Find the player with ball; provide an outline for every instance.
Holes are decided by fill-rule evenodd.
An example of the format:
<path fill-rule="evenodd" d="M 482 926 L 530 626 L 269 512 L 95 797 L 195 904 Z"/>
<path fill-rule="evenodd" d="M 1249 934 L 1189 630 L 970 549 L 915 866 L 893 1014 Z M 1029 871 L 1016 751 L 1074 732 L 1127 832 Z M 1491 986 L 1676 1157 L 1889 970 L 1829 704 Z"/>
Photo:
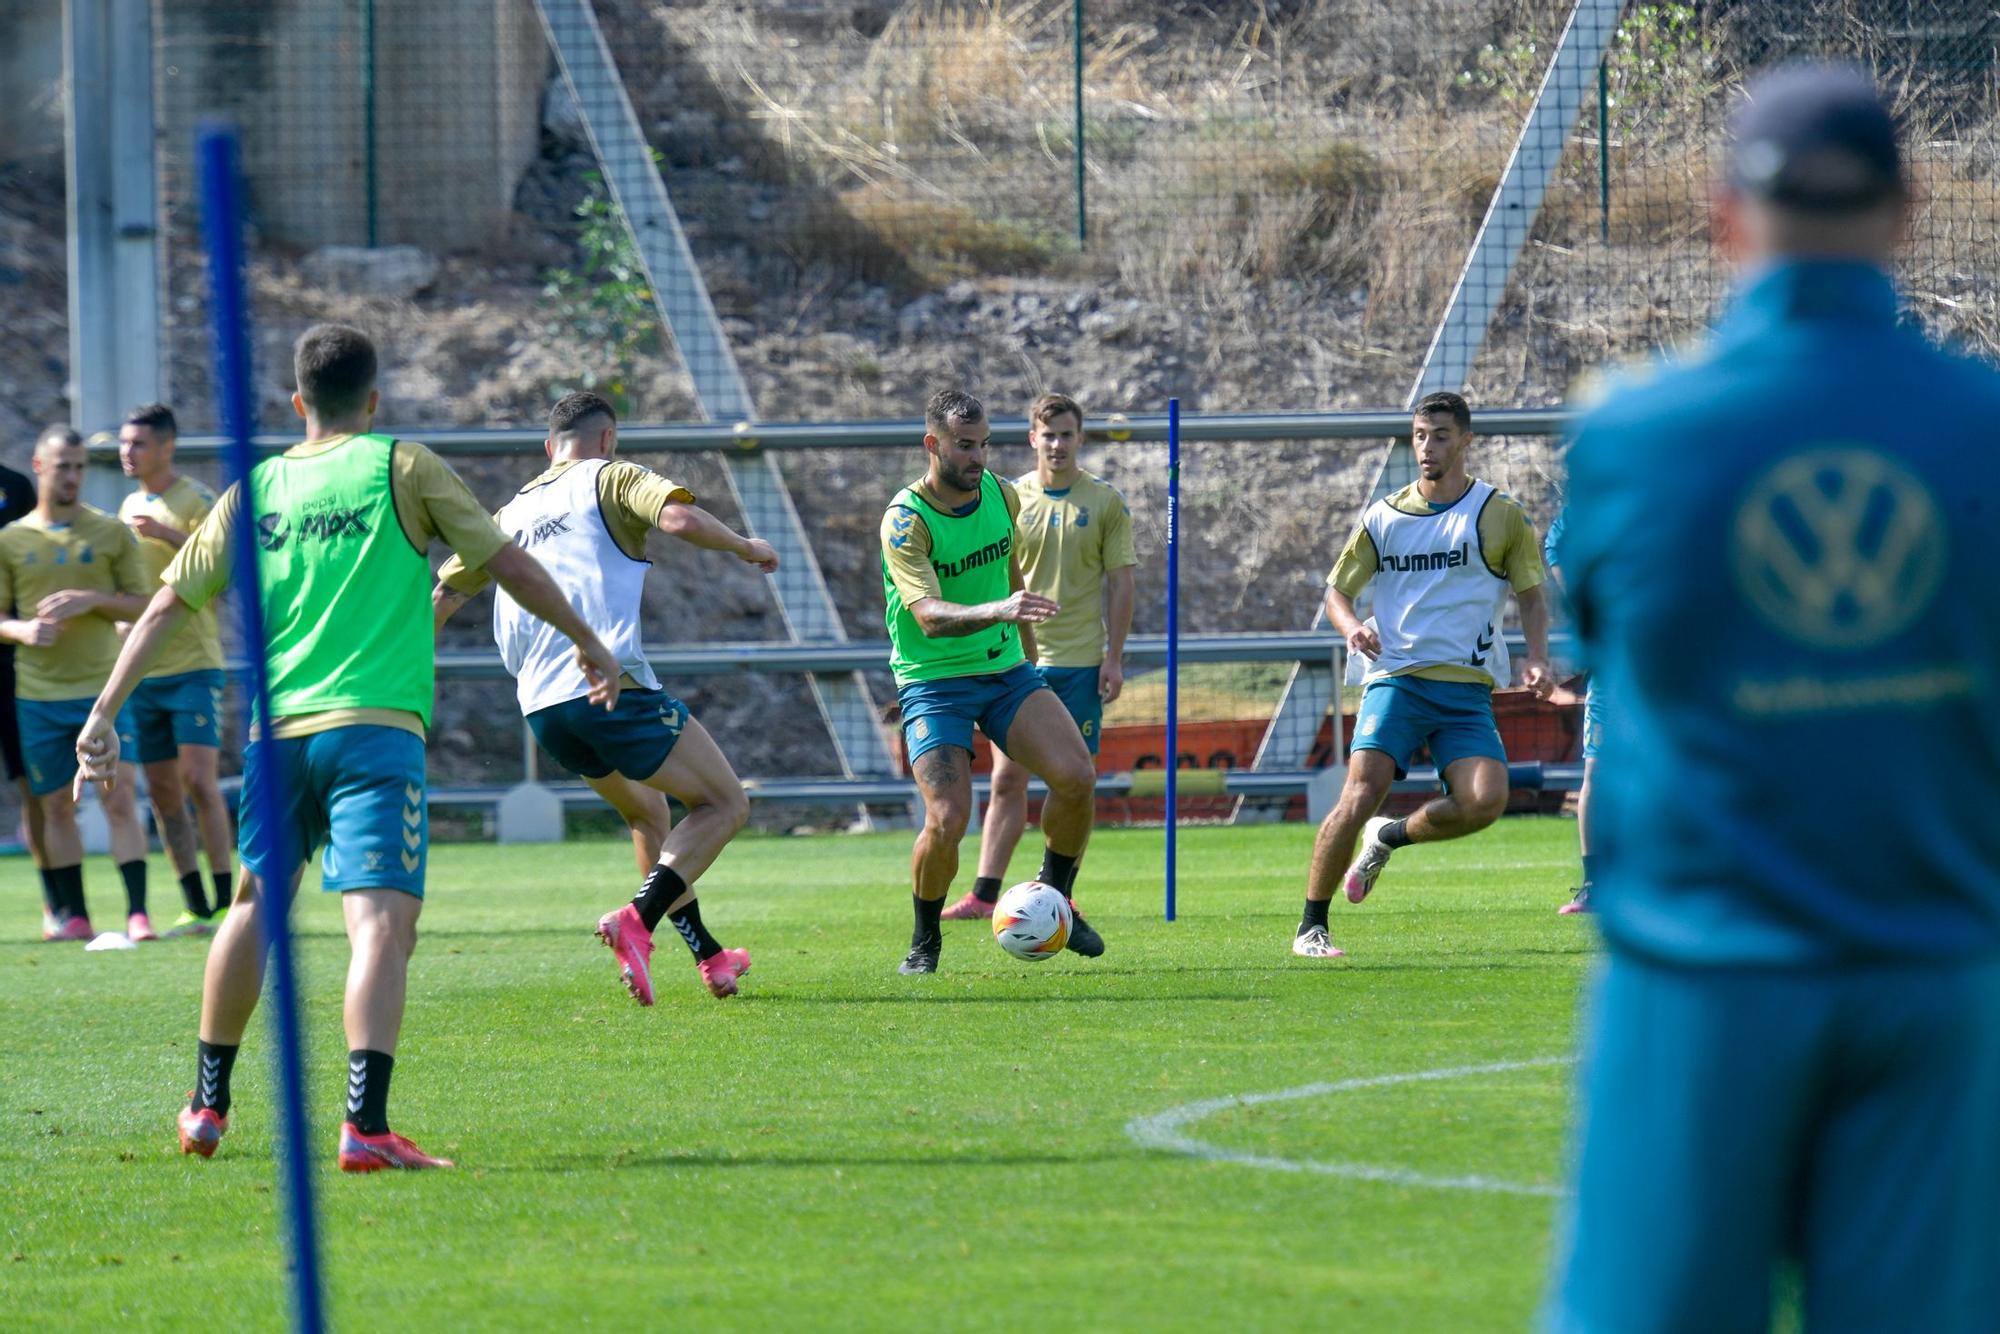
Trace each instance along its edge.
<path fill-rule="evenodd" d="M 911 765 L 925 802 L 925 822 L 913 849 L 914 925 L 910 951 L 898 970 L 906 975 L 936 972 L 941 946 L 940 920 L 972 804 L 971 765 L 975 725 L 1004 753 L 1048 784 L 1042 822 L 1046 850 L 1037 880 L 1055 888 L 1066 901 L 1094 819 L 1095 764 L 1073 718 L 1031 664 L 1033 626 L 1056 613 L 1055 601 L 1027 591 L 1012 548 L 1019 501 L 1012 487 L 986 470 L 990 423 L 979 400 L 949 389 L 933 396 L 926 407 L 927 475 L 898 493 L 884 515 L 880 532 L 887 623 L 902 723 Z M 1064 947 L 1089 958 L 1103 953 L 1102 936 L 1072 910 Z"/>

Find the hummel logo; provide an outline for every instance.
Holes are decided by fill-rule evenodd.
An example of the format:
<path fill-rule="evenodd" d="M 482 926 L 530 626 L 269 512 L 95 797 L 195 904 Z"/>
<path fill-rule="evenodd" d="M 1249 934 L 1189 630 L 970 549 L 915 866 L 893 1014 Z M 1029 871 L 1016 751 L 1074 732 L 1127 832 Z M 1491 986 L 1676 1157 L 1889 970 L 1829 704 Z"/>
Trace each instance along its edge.
<path fill-rule="evenodd" d="M 384 855 L 380 850 L 370 849 L 364 853 L 364 870 L 371 872 L 380 870 L 384 859 Z"/>
<path fill-rule="evenodd" d="M 348 1083 L 347 1110 L 350 1114 L 356 1114 L 361 1110 L 366 1086 L 366 1067 L 365 1060 L 352 1060 L 350 1064 Z"/>
<path fill-rule="evenodd" d="M 219 1057 L 202 1056 L 200 1063 L 200 1098 L 203 1106 L 213 1106 L 219 1083 L 221 1062 Z"/>
<path fill-rule="evenodd" d="M 674 920 L 674 925 L 691 949 L 698 949 L 699 945 L 698 937 L 691 924 L 678 920 Z"/>
<path fill-rule="evenodd" d="M 1475 650 L 1470 660 L 1472 666 L 1485 666 L 1486 656 L 1493 648 L 1492 627 L 1489 625 L 1484 633 L 1476 638 Z"/>

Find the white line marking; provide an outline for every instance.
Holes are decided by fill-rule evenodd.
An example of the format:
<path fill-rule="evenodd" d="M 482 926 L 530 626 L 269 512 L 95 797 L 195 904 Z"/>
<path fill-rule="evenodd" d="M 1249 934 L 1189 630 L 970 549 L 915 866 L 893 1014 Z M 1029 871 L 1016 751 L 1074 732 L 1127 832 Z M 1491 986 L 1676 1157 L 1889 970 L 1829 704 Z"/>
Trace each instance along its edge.
<path fill-rule="evenodd" d="M 1184 1133 L 1184 1129 L 1223 1111 L 1353 1091 L 1422 1082 L 1431 1082 L 1571 1064 L 1574 1058 L 1565 1055 L 1317 1083 L 1279 1091 L 1220 1097 L 1183 1104 L 1160 1113 L 1134 1118 L 1124 1127 L 1128 1137 L 1141 1147 L 1176 1153 L 1206 1161 L 1225 1162 L 1277 1171 L 1304 1172 L 1423 1188 L 1558 1198 L 1567 1192 L 1560 1186 L 1515 1182 L 1483 1176 L 1434 1176 L 1404 1168 L 1271 1157 L 1209 1144 Z"/>

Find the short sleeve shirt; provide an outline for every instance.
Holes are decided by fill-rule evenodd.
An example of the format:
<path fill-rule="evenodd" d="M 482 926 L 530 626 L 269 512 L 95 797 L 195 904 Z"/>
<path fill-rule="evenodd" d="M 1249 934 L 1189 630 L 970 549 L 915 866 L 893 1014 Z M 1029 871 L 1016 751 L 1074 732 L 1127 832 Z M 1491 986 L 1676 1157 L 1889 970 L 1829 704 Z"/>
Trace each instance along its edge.
<path fill-rule="evenodd" d="M 41 600 L 56 591 L 81 590 L 145 597 L 152 589 L 133 534 L 113 516 L 84 504 L 71 522 L 51 524 L 33 512 L 0 530 L 0 608 L 12 607 L 15 618 L 32 619 Z M 17 698 L 39 701 L 63 701 L 94 698 L 109 676 L 121 644 L 115 618 L 93 611 L 61 621 L 56 642 L 47 646 L 17 646 Z"/>

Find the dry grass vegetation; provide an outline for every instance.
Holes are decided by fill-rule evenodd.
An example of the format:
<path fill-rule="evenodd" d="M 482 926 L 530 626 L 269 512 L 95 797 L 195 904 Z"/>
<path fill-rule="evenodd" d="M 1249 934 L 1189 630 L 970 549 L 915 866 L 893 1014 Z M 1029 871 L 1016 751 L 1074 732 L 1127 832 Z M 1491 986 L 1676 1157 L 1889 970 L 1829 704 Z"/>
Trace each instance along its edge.
<path fill-rule="evenodd" d="M 783 0 L 768 6 L 681 4 L 652 11 L 720 95 L 758 128 L 809 205 L 785 210 L 781 245 L 800 271 L 843 271 L 917 290 L 959 279 L 1055 275 L 1203 313 L 1219 331 L 1263 319 L 1275 295 L 1312 294 L 1360 315 L 1359 340 L 1395 357 L 1416 352 L 1450 292 L 1571 6 L 1558 0 L 1301 0 L 1224 6 L 1108 0 L 1088 8 L 1082 73 L 1088 241 L 1076 237 L 1072 47 L 1067 0 L 906 0 L 878 27 L 845 21 L 858 7 Z M 1609 114 L 1600 140 L 1594 84 L 1572 91 L 1583 110 L 1496 329 L 1481 390 L 1526 402 L 1549 402 L 1584 363 L 1691 329 L 1710 313 L 1722 280 L 1705 254 L 1703 193 L 1722 106 L 1749 66 L 1786 55 L 1842 53 L 1875 59 L 1898 85 L 1924 147 L 1921 174 L 1930 194 L 1913 274 L 1981 244 L 1994 216 L 1990 109 L 1968 114 L 1991 72 L 1990 20 L 1939 18 L 1950 6 L 1915 0 L 1928 46 L 1911 42 L 1902 0 L 1797 0 L 1786 4 L 1630 5 L 1609 56 Z M 1943 290 L 1929 312 L 1953 329 L 1986 339 L 1991 299 Z M 1610 190 L 1599 194 L 1599 154 L 1609 154 Z"/>

